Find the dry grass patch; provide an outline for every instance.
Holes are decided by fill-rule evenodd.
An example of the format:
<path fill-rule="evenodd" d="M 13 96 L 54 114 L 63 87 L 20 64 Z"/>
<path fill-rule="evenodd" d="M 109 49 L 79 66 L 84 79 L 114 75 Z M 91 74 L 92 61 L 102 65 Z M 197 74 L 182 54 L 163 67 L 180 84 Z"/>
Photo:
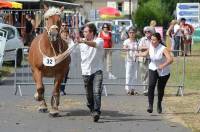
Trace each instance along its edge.
<path fill-rule="evenodd" d="M 173 122 L 177 122 L 180 123 L 185 126 L 191 128 L 193 132 L 199 132 L 200 130 L 200 113 L 197 114 L 198 107 L 200 106 L 200 91 L 188 90 L 190 91 L 185 91 L 185 93 L 183 97 L 177 96 L 169 96 L 169 94 L 166 94 L 165 100 L 166 108 L 166 118 Z M 170 90 L 166 91 L 169 92 Z"/>

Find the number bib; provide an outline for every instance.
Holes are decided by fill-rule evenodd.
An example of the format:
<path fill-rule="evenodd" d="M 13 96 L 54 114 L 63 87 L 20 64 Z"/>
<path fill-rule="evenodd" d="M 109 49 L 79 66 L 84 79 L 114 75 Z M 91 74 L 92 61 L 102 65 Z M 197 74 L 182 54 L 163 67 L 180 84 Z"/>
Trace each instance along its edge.
<path fill-rule="evenodd" d="M 51 67 L 55 66 L 56 62 L 55 64 L 55 59 L 53 57 L 49 57 L 45 56 L 44 58 L 43 56 L 43 64 L 46 66 L 51 66 Z"/>

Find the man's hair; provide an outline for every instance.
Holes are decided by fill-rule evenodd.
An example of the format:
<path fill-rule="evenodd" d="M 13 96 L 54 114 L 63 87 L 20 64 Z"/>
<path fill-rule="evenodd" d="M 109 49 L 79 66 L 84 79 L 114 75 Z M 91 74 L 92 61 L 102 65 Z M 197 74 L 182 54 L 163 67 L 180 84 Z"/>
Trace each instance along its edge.
<path fill-rule="evenodd" d="M 186 19 L 185 18 L 181 18 L 181 21 L 186 21 Z"/>
<path fill-rule="evenodd" d="M 132 26 L 132 28 L 131 26 L 128 30 L 128 32 L 132 31 L 136 33 L 137 31 L 137 29 L 136 28 Z"/>
<path fill-rule="evenodd" d="M 84 27 L 84 28 L 88 27 L 89 28 L 89 32 L 93 32 L 93 35 L 96 36 L 97 34 L 97 30 L 96 26 L 92 23 L 88 23 L 90 24 L 86 24 Z"/>

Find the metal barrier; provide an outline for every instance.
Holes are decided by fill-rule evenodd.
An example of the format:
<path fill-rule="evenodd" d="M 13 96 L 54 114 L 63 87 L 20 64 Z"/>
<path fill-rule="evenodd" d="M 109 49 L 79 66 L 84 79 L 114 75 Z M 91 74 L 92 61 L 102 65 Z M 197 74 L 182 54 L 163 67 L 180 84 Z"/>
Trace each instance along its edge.
<path fill-rule="evenodd" d="M 105 49 L 108 50 L 112 50 L 112 73 L 118 78 L 114 79 L 109 79 L 108 77 L 108 73 L 104 70 L 104 75 L 103 86 L 105 94 L 107 97 L 107 92 L 109 87 L 109 90 L 114 90 L 116 86 L 117 87 L 124 89 L 125 85 L 125 59 L 126 51 L 119 47 L 121 46 L 119 45 L 118 44 L 119 48 Z M 171 75 L 169 80 L 167 84 L 167 87 L 176 87 L 177 91 L 176 95 L 178 96 L 179 95 L 183 96 L 184 85 L 185 73 L 185 57 L 183 56 L 184 57 L 176 56 L 178 57 L 174 58 L 174 62 L 171 66 Z M 22 97 L 22 91 L 21 86 L 24 85 L 26 86 L 31 85 L 35 85 L 35 83 L 32 78 L 32 74 L 27 59 L 27 53 L 24 53 L 23 56 L 22 66 L 21 67 L 17 67 L 16 63 L 15 66 L 15 74 L 14 78 L 15 78 L 14 82 L 15 96 L 19 91 L 19 93 Z M 81 74 L 81 69 L 80 65 L 81 61 L 79 50 L 80 49 L 77 49 L 73 51 L 71 55 L 72 61 L 70 65 L 69 77 L 66 85 L 83 85 L 83 80 Z M 137 88 L 139 92 L 143 91 L 143 87 L 148 85 L 147 83 L 143 83 L 139 81 L 135 84 L 130 86 L 138 87 Z M 44 85 L 53 85 L 53 80 L 48 78 L 44 78 L 43 81 Z M 140 74 L 138 71 L 137 74 L 138 79 Z M 105 69 L 106 69 L 106 65 L 104 65 L 104 69 Z M 180 75 L 181 74 L 180 78 L 176 75 Z M 23 51 L 27 50 L 25 47 Z M 16 62 L 17 61 L 17 57 L 15 61 Z M 139 65 L 137 68 L 139 69 Z"/>
<path fill-rule="evenodd" d="M 197 111 L 197 113 L 200 113 L 200 106 L 199 104 Z"/>

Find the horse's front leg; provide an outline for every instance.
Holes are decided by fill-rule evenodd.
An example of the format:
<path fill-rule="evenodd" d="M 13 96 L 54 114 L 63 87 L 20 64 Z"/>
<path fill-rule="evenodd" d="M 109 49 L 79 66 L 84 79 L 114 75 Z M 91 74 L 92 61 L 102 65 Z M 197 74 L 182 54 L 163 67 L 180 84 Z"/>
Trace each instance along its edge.
<path fill-rule="evenodd" d="M 42 73 L 39 69 L 35 69 L 33 73 L 33 77 L 35 81 L 36 85 L 36 94 L 35 92 L 34 97 L 38 102 L 39 100 L 40 104 L 38 108 L 38 111 L 43 113 L 47 112 L 48 108 L 47 110 L 47 105 L 44 98 L 44 93 L 45 89 L 44 91 L 44 86 L 42 82 Z"/>
<path fill-rule="evenodd" d="M 59 111 L 58 108 L 60 101 L 60 88 L 62 81 L 62 77 L 56 77 L 54 83 L 54 87 L 51 99 L 51 109 L 49 114 L 51 114 L 49 115 L 55 117 L 59 115 Z"/>

